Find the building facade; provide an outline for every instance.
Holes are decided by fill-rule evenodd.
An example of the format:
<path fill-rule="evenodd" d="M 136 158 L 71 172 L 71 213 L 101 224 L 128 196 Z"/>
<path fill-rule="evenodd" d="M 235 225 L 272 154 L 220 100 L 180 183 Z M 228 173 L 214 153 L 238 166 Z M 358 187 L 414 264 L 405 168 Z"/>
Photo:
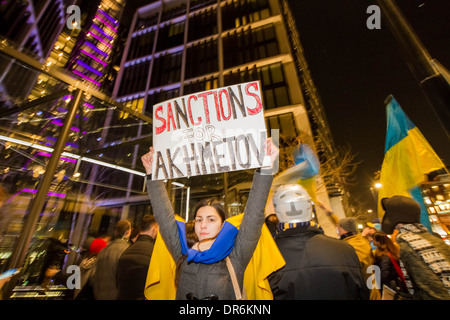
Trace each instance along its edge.
<path fill-rule="evenodd" d="M 113 94 L 115 99 L 151 116 L 154 105 L 165 100 L 192 93 L 255 80 L 261 81 L 267 130 L 278 129 L 281 141 L 288 145 L 300 137 L 302 142 L 312 146 L 323 162 L 332 158 L 335 148 L 321 103 L 308 69 L 294 21 L 287 1 L 267 0 L 187 1 L 154 1 L 135 12 L 129 32 Z M 193 198 L 211 195 L 224 198 L 224 202 L 232 213 L 242 212 L 245 202 L 245 192 L 248 191 L 251 174 L 245 172 L 197 178 L 181 181 L 181 185 L 190 186 L 190 194 Z M 327 185 L 319 178 L 319 199 L 330 207 L 329 194 L 340 196 L 338 184 L 332 182 Z M 151 126 L 144 125 L 139 129 L 142 136 L 151 135 Z M 184 190 L 182 186 L 174 197 L 181 201 Z M 179 206 L 178 212 L 183 212 L 185 205 L 174 200 L 174 205 Z M 139 152 L 144 153 L 150 144 L 150 140 L 147 146 L 140 146 Z M 328 220 L 324 219 L 323 224 L 328 225 Z"/>
<path fill-rule="evenodd" d="M 65 6 L 63 0 L 56 0 L 30 1 L 5 1 L 0 4 L 0 16 L 2 21 L 0 29 L 0 36 L 7 41 L 13 44 L 19 49 L 27 52 L 38 59 L 47 59 L 52 51 L 54 43 L 65 24 Z M 0 101 L 23 100 L 31 91 L 36 81 L 37 74 L 14 64 L 12 61 L 6 61 L 0 65 L 0 80 L 2 97 Z"/>
<path fill-rule="evenodd" d="M 2 210 L 0 220 L 0 270 L 6 270 L 17 251 L 26 252 L 27 248 L 18 249 L 35 199 L 45 175 L 51 158 L 68 117 L 77 89 L 83 90 L 83 94 L 64 144 L 64 155 L 60 157 L 46 200 L 33 231 L 23 269 L 22 284 L 39 281 L 43 256 L 48 251 L 48 239 L 62 243 L 67 252 L 74 253 L 72 262 L 77 259 L 84 239 L 91 231 L 89 227 L 93 211 L 89 197 L 95 198 L 98 187 L 100 195 L 111 189 L 99 176 L 104 173 L 99 167 L 113 171 L 119 167 L 90 157 L 88 161 L 82 161 L 84 152 L 103 146 L 98 134 L 113 107 L 107 101 L 109 97 L 105 95 L 91 94 L 90 89 L 109 93 L 115 78 L 115 70 L 112 62 L 117 53 L 118 27 L 126 2 L 121 0 L 99 0 L 93 1 L 4 1 L 0 6 L 0 17 L 9 24 L 2 24 L 2 36 L 6 39 L 2 44 L 0 59 L 1 74 L 0 133 L 0 158 L 1 202 Z M 105 221 L 100 221 L 93 233 L 105 232 L 115 223 L 107 216 Z M 76 13 L 75 19 L 68 20 L 69 15 Z"/>

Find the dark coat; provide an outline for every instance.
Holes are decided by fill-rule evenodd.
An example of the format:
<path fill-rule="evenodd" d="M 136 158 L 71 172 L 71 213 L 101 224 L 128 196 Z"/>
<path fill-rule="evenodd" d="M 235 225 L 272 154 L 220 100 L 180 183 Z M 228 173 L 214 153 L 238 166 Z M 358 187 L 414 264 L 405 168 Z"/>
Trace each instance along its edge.
<path fill-rule="evenodd" d="M 362 276 L 359 261 L 354 249 L 345 242 L 324 235 L 322 230 L 312 226 L 304 226 L 285 230 L 278 235 L 275 240 L 281 253 L 286 261 L 285 267 L 271 275 L 269 279 L 275 300 L 318 300 L 369 299 L 369 292 Z"/>
<path fill-rule="evenodd" d="M 145 300 L 144 289 L 149 266 L 150 261 L 153 250 L 155 240 L 147 235 L 142 234 L 137 238 L 136 242 L 125 250 L 119 259 L 117 269 L 117 280 L 119 291 L 118 300 Z"/>
<path fill-rule="evenodd" d="M 375 264 L 380 268 L 381 292 L 382 293 L 384 285 L 396 291 L 400 291 L 406 294 L 407 293 L 407 289 L 403 282 L 402 278 L 399 275 L 391 259 L 387 254 L 383 254 L 383 255 L 375 258 Z M 400 261 L 396 261 L 398 266 L 399 262 Z"/>
<path fill-rule="evenodd" d="M 403 233 L 401 231 L 396 239 L 400 247 L 400 258 L 413 284 L 414 292 L 413 299 L 426 300 L 450 300 L 450 294 L 443 285 L 442 281 L 438 276 L 428 265 L 420 255 L 403 239 L 399 236 Z M 429 243 L 436 250 L 450 262 L 450 247 L 443 240 L 428 232 L 415 233 Z"/>
<path fill-rule="evenodd" d="M 117 264 L 120 257 L 125 250 L 129 247 L 129 243 L 123 239 L 115 239 L 109 243 L 107 247 L 101 250 L 98 256 L 94 273 L 90 279 L 94 294 L 96 300 L 115 300 L 118 298 L 117 275 Z"/>

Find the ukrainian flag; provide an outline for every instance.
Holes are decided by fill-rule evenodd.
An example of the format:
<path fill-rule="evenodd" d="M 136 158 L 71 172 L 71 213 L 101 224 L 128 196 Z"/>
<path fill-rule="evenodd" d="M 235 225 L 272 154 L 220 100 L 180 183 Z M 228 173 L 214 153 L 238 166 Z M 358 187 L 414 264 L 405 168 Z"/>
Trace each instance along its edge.
<path fill-rule="evenodd" d="M 297 183 L 303 186 L 306 190 L 314 203 L 319 203 L 317 196 L 316 185 L 316 181 L 320 168 L 320 162 L 317 155 L 309 145 L 304 144 L 300 144 L 294 151 L 292 155 L 294 161 L 294 165 L 277 176 L 274 180 L 272 186 L 272 190 L 276 189 L 277 186 L 288 184 L 295 184 Z M 273 190 L 269 196 L 269 205 L 272 206 L 272 202 Z"/>
<path fill-rule="evenodd" d="M 391 95 L 386 107 L 387 119 L 387 129 L 385 145 L 385 156 L 382 164 L 380 180 L 382 186 L 379 191 L 378 196 L 378 214 L 381 219 L 385 212 L 381 207 L 381 199 L 397 195 L 401 195 L 411 197 L 421 205 L 421 223 L 431 231 L 431 227 L 425 205 L 418 186 L 422 183 L 426 181 L 426 174 L 446 167 L 415 125 L 406 115 L 396 100 Z"/>

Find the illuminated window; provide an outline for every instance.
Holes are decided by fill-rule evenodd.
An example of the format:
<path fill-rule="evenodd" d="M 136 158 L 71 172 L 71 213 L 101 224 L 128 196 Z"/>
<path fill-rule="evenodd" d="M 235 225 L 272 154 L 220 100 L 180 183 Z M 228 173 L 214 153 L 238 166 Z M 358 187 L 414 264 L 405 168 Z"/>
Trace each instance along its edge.
<path fill-rule="evenodd" d="M 194 40 L 203 38 L 217 33 L 217 13 L 216 9 L 212 9 L 214 10 L 209 10 L 201 12 L 196 13 L 189 18 L 188 37 L 188 41 L 192 41 Z"/>
<path fill-rule="evenodd" d="M 148 73 L 149 71 L 150 61 L 146 61 L 128 66 L 124 70 L 119 91 L 119 95 L 122 96 L 132 93 L 140 92 L 145 90 Z"/>
<path fill-rule="evenodd" d="M 211 73 L 218 71 L 218 53 L 217 40 L 212 40 L 210 41 L 204 41 L 196 44 L 192 46 L 187 49 L 186 62 L 186 77 L 187 79 L 198 76 Z"/>
<path fill-rule="evenodd" d="M 224 77 L 224 82 L 226 86 L 254 80 L 260 80 L 263 94 L 265 109 L 271 109 L 291 104 L 288 86 L 285 77 L 282 63 L 275 63 L 270 65 L 257 68 L 247 68 L 226 74 Z"/>
<path fill-rule="evenodd" d="M 210 77 L 210 78 L 198 80 L 185 85 L 184 88 L 184 95 L 197 92 L 211 90 L 209 89 L 214 89 L 218 88 L 218 81 L 217 77 Z"/>
<path fill-rule="evenodd" d="M 227 30 L 235 28 L 242 26 L 264 19 L 268 18 L 270 16 L 269 5 L 267 0 L 237 0 L 226 4 L 222 9 L 222 18 L 223 30 Z"/>
<path fill-rule="evenodd" d="M 272 129 L 276 129 L 280 130 L 278 133 L 286 138 L 296 138 L 299 134 L 295 124 L 294 117 L 292 113 L 285 113 L 287 114 L 278 115 L 274 116 L 266 117 L 266 126 L 268 133 Z"/>
<path fill-rule="evenodd" d="M 172 54 L 163 55 L 157 58 L 154 63 L 151 79 L 151 88 L 153 88 L 173 83 L 179 82 L 181 75 L 181 69 L 182 51 Z"/>
<path fill-rule="evenodd" d="M 160 51 L 178 46 L 183 44 L 184 38 L 184 32 L 185 20 L 177 23 L 173 23 L 167 26 L 162 27 L 159 31 L 158 38 L 157 51 Z"/>
<path fill-rule="evenodd" d="M 155 34 L 155 31 L 150 31 L 138 36 L 132 38 L 128 54 L 128 60 L 132 60 L 136 58 L 146 56 L 151 54 L 152 52 Z"/>
<path fill-rule="evenodd" d="M 126 105 L 127 107 L 135 110 L 139 112 L 140 113 L 142 113 L 144 102 L 144 98 L 140 98 L 138 99 L 132 100 L 127 102 Z M 124 119 L 128 118 L 129 114 L 129 113 L 122 111 L 120 111 L 120 113 L 119 118 Z"/>
<path fill-rule="evenodd" d="M 224 39 L 224 67 L 228 68 L 253 61 L 262 59 L 279 54 L 279 50 L 274 27 L 273 25 L 269 25 L 254 29 L 249 28 L 238 33 L 232 33 L 227 35 Z M 239 52 L 240 54 L 235 54 L 235 52 Z"/>

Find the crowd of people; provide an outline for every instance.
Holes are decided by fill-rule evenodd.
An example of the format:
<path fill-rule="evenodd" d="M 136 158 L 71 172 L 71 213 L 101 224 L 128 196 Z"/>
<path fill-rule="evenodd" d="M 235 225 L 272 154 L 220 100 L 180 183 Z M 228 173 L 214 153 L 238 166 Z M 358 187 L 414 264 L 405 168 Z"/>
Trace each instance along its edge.
<path fill-rule="evenodd" d="M 335 300 L 450 299 L 450 247 L 420 223 L 420 205 L 412 199 L 404 196 L 395 196 L 381 200 L 385 211 L 382 221 L 377 220 L 367 224 L 363 231 L 359 233 L 354 217 L 340 219 L 332 212 L 326 209 L 328 217 L 336 224 L 338 238 L 326 235 L 321 227 L 313 219 L 313 204 L 307 191 L 300 184 L 289 184 L 277 186 L 273 195 L 274 213 L 266 216 L 265 207 L 272 186 L 273 176 L 257 169 L 242 220 L 237 228 L 227 222 L 227 212 L 218 201 L 200 201 L 194 211 L 194 219 L 188 223 L 181 223 L 177 220 L 163 181 L 154 181 L 149 177 L 147 185 L 153 215 L 145 215 L 140 224 L 134 227 L 126 220 L 117 222 L 112 240 L 96 239 L 89 245 L 89 253 L 80 264 L 82 288 L 74 293 L 74 299 L 92 299 L 105 300 L 126 299 L 141 300 L 146 299 L 144 292 L 156 237 L 161 236 L 176 266 L 176 299 L 207 300 L 223 300 L 245 299 L 244 273 L 259 241 L 264 223 L 284 260 L 284 265 L 267 277 L 274 300 L 299 300 L 308 299 Z M 153 150 L 141 158 L 147 173 L 151 174 Z M 276 158 L 278 149 L 268 140 L 266 153 Z"/>

